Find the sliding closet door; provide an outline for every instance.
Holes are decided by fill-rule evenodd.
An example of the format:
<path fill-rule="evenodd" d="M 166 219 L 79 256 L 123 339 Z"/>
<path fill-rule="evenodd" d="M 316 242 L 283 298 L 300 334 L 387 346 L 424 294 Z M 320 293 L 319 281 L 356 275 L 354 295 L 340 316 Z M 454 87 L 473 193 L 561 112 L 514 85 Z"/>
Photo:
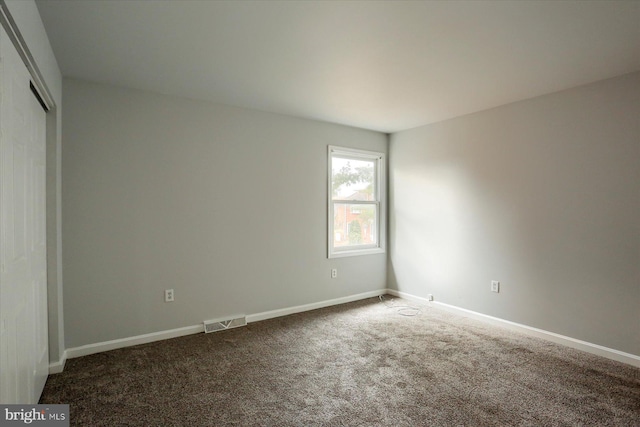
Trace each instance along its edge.
<path fill-rule="evenodd" d="M 0 256 L 1 263 L 0 276 L 0 403 L 37 403 L 48 374 L 48 345 L 47 318 L 45 200 L 45 132 L 46 114 L 30 89 L 30 75 L 3 28 L 0 33 Z"/>

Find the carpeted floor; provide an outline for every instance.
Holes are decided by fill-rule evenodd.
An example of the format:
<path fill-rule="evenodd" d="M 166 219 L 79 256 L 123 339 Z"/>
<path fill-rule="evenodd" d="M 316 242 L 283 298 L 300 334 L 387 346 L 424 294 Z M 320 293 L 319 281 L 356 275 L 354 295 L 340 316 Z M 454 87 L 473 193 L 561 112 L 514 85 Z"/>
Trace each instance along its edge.
<path fill-rule="evenodd" d="M 386 305 L 376 298 L 255 323 L 245 327 L 212 334 L 199 334 L 69 360 L 63 373 L 50 376 L 40 403 L 70 403 L 71 425 L 84 426 L 529 426 L 640 426 L 640 369 L 421 305 L 388 298 Z M 419 305 L 421 311 L 412 317 L 401 315 L 415 312 L 388 307 L 392 304 Z"/>

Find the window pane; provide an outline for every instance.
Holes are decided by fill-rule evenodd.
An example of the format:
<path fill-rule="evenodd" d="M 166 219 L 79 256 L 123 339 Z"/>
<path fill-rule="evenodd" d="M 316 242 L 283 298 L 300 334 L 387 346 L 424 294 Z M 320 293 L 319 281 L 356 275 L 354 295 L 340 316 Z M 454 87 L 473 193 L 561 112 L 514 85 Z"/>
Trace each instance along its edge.
<path fill-rule="evenodd" d="M 377 225 L 376 204 L 360 204 L 334 203 L 333 208 L 334 217 L 333 230 L 334 234 L 333 238 L 334 244 L 334 248 L 338 248 L 348 246 L 371 245 L 377 245 Z"/>
<path fill-rule="evenodd" d="M 376 195 L 375 182 L 375 160 L 357 160 L 332 156 L 332 200 L 347 200 L 370 201 L 375 200 Z"/>

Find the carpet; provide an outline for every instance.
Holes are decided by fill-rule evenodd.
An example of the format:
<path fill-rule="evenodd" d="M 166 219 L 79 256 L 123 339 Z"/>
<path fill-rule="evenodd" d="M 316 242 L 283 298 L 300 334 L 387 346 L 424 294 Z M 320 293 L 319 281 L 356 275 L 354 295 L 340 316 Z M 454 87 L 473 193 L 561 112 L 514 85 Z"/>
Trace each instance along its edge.
<path fill-rule="evenodd" d="M 386 296 L 383 302 L 376 298 L 253 323 L 241 328 L 210 334 L 197 334 L 68 360 L 64 372 L 49 377 L 40 401 L 45 404 L 69 403 L 71 425 L 84 426 L 581 426 L 640 426 L 640 369 L 434 308 Z M 409 304 L 417 309 L 401 307 Z"/>

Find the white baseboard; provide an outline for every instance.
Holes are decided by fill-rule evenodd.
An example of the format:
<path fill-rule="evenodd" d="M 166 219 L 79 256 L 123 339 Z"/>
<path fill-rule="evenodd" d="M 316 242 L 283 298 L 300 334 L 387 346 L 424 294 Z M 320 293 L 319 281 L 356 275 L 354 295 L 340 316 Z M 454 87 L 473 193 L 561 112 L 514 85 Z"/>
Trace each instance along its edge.
<path fill-rule="evenodd" d="M 378 290 L 329 300 L 281 309 L 258 313 L 247 316 L 247 322 L 249 323 L 288 315 L 312 310 L 351 302 L 382 295 L 388 292 L 386 288 Z"/>
<path fill-rule="evenodd" d="M 562 335 L 544 330 L 517 323 L 476 312 L 455 306 L 435 301 L 429 301 L 425 298 L 420 297 L 392 289 L 387 289 L 389 294 L 410 300 L 425 302 L 433 306 L 453 313 L 487 322 L 514 330 L 559 344 L 600 356 L 635 366 L 640 368 L 640 356 L 635 355 Z"/>
<path fill-rule="evenodd" d="M 114 340 L 86 345 L 67 349 L 64 353 L 64 360 L 50 365 L 49 369 L 50 373 L 58 373 L 62 372 L 67 358 L 74 358 L 121 348 L 189 335 L 204 332 L 204 328 L 203 324 L 199 324 L 181 328 L 157 332 Z M 387 289 L 382 289 L 374 291 L 308 304 L 275 310 L 248 315 L 246 317 L 248 323 L 269 319 L 312 310 L 346 303 L 378 296 L 387 293 Z"/>
<path fill-rule="evenodd" d="M 254 322 L 351 302 L 382 295 L 386 293 L 410 300 L 414 300 L 428 303 L 435 307 L 464 316 L 484 321 L 521 332 L 593 354 L 635 366 L 640 368 L 640 356 L 635 355 L 532 327 L 483 314 L 444 303 L 429 300 L 414 295 L 391 289 L 382 289 L 378 290 L 314 303 L 291 307 L 248 315 L 246 317 L 248 323 Z M 62 373 L 67 359 L 84 356 L 101 352 L 204 332 L 203 324 L 191 326 L 119 339 L 67 349 L 60 361 L 49 364 L 49 374 Z"/>
<path fill-rule="evenodd" d="M 63 372 L 65 364 L 66 364 L 67 357 L 67 353 L 68 352 L 64 351 L 62 356 L 61 359 L 55 362 L 50 362 L 49 365 L 49 374 L 55 374 Z"/>
<path fill-rule="evenodd" d="M 204 324 L 199 324 L 170 330 L 162 331 L 146 334 L 87 345 L 68 349 L 66 350 L 66 354 L 69 359 L 131 346 L 153 342 L 183 336 L 199 333 L 204 331 Z"/>

